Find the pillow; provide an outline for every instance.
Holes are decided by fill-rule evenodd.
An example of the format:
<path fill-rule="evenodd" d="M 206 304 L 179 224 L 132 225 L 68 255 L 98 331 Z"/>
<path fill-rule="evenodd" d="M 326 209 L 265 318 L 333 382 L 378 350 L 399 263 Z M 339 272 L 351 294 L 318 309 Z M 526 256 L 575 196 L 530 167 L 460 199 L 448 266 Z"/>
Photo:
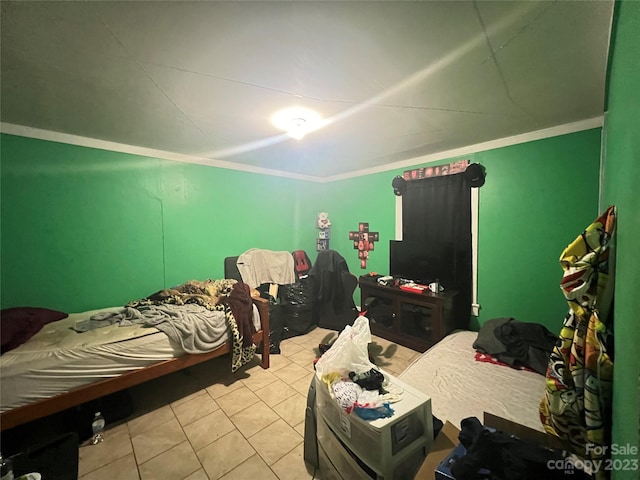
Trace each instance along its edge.
<path fill-rule="evenodd" d="M 0 355 L 15 348 L 24 343 L 41 330 L 44 325 L 68 317 L 67 313 L 49 309 L 36 307 L 17 307 L 0 310 Z"/>

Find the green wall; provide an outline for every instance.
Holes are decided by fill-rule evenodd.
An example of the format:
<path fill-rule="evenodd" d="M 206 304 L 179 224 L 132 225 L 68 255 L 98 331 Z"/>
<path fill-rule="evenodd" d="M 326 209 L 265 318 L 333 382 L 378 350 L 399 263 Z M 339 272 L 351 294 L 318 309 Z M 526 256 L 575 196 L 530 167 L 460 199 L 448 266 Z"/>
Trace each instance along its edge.
<path fill-rule="evenodd" d="M 476 328 L 487 320 L 498 317 L 513 317 L 522 321 L 542 323 L 553 332 L 559 332 L 568 308 L 559 286 L 562 275 L 558 260 L 562 251 L 597 216 L 601 128 L 481 152 L 463 157 L 484 165 L 487 173 L 485 185 L 479 189 L 478 280 L 478 299 L 481 306 L 480 316 L 471 323 Z M 388 270 L 388 240 L 395 238 L 395 197 L 391 184 L 392 179 L 403 171 L 399 170 L 329 183 L 324 186 L 322 207 L 329 212 L 333 224 L 331 245 L 346 257 L 351 271 L 357 274 L 372 271 L 385 274 Z M 370 223 L 371 230 L 380 232 L 381 239 L 372 253 L 366 270 L 360 269 L 356 253 L 348 239 L 348 230 L 354 230 L 361 221 Z M 459 159 L 453 158 L 439 163 L 446 163 Z"/>
<path fill-rule="evenodd" d="M 640 30 L 640 3 L 635 1 L 624 1 L 617 4 L 617 20 L 613 35 L 613 47 L 610 59 L 610 75 L 608 93 L 608 110 L 605 123 L 605 132 L 601 207 L 615 203 L 617 209 L 616 260 L 614 311 L 615 344 L 613 409 L 614 419 L 612 443 L 619 446 L 628 445 L 640 448 L 640 355 L 637 350 L 640 339 L 640 322 L 637 315 L 640 310 L 640 270 L 636 259 L 640 236 L 640 196 L 638 192 L 638 181 L 640 177 L 640 128 L 639 123 L 640 93 L 640 45 L 638 41 Z M 639 479 L 639 471 L 613 471 L 613 480 Z M 620 454 L 619 459 L 631 458 Z"/>
<path fill-rule="evenodd" d="M 563 249 L 577 237 L 598 214 L 597 200 L 601 129 L 586 131 L 488 151 L 476 154 L 473 160 L 486 166 L 487 175 L 485 185 L 480 188 L 478 274 L 478 296 L 481 307 L 479 322 L 499 317 L 512 317 L 522 321 L 542 323 L 554 333 L 559 332 L 568 307 L 559 287 L 563 272 L 558 261 Z"/>
<path fill-rule="evenodd" d="M 7 135 L 2 135 L 1 142 L 2 307 L 29 305 L 53 308 L 71 312 L 121 304 L 186 280 L 223 277 L 223 259 L 254 247 L 276 250 L 314 249 L 315 243 L 315 212 L 309 210 L 310 199 L 315 195 L 318 184 L 276 177 L 156 159 Z"/>
<path fill-rule="evenodd" d="M 350 271 L 357 276 L 370 272 L 375 272 L 386 275 L 389 267 L 389 240 L 395 237 L 395 198 L 391 186 L 391 179 L 396 175 L 390 172 L 386 172 L 327 183 L 322 185 L 323 193 L 318 202 L 318 208 L 328 212 L 332 223 L 330 247 L 338 251 L 347 261 Z M 374 250 L 369 253 L 366 269 L 361 268 L 358 253 L 349 237 L 349 231 L 357 231 L 360 222 L 369 223 L 370 232 L 379 232 L 380 240 L 374 243 Z"/>
<path fill-rule="evenodd" d="M 402 170 L 392 171 L 326 183 L 317 183 L 137 156 L 7 135 L 2 136 L 2 306 L 37 305 L 73 311 L 116 305 L 190 279 L 223 277 L 223 258 L 254 248 L 291 251 L 304 248 L 315 261 L 316 213 L 326 210 L 332 223 L 330 246 L 345 256 L 351 272 L 358 275 L 368 272 L 388 273 L 388 240 L 395 238 L 395 197 L 390 182 Z M 551 331 L 558 331 L 567 308 L 558 286 L 562 274 L 557 261 L 562 250 L 597 214 L 600 128 L 477 153 L 466 157 L 487 167 L 487 181 L 480 191 L 478 299 L 482 309 L 474 327 L 491 318 L 506 316 L 545 324 Z M 361 268 L 348 231 L 357 230 L 359 222 L 369 222 L 371 230 L 381 233 L 365 269 Z M 359 304 L 358 289 L 353 295 Z"/>

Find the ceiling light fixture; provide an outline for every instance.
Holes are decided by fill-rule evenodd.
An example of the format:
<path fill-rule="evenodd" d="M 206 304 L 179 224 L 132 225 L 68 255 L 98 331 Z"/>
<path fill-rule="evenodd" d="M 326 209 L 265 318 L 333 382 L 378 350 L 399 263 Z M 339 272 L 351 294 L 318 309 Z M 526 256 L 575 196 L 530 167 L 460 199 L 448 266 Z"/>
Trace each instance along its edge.
<path fill-rule="evenodd" d="M 307 122 L 305 118 L 298 117 L 291 119 L 288 134 L 295 139 L 299 139 L 303 138 L 306 133 L 306 124 Z"/>
<path fill-rule="evenodd" d="M 323 125 L 320 115 L 315 111 L 302 107 L 291 107 L 277 112 L 272 116 L 271 120 L 274 126 L 284 131 L 291 137 L 299 140 L 303 138 L 306 134 L 319 128 Z"/>

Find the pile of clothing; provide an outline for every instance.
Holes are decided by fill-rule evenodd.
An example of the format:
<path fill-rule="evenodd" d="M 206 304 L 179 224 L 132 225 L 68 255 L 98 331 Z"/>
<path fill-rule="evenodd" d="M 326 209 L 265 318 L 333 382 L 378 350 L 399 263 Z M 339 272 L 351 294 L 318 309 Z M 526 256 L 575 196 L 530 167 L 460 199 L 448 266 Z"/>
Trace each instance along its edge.
<path fill-rule="evenodd" d="M 482 326 L 474 343 L 473 348 L 515 368 L 526 367 L 540 374 L 545 375 L 549 362 L 549 358 L 558 337 L 552 333 L 543 325 L 536 323 L 519 321 L 513 318 L 497 318 L 486 321 Z"/>
<path fill-rule="evenodd" d="M 451 463 L 450 469 L 456 480 L 476 480 L 480 478 L 494 480 L 586 480 L 590 478 L 583 470 L 571 467 L 580 464 L 571 457 L 567 451 L 550 448 L 506 433 L 499 430 L 490 429 L 482 425 L 476 417 L 462 419 L 459 437 L 460 442 L 465 448 L 465 453 Z M 568 466 L 572 468 L 557 468 L 560 466 Z"/>
<path fill-rule="evenodd" d="M 349 378 L 345 378 L 338 372 L 323 375 L 322 380 L 328 387 L 331 396 L 345 412 L 349 413 L 353 412 L 363 419 L 368 420 L 391 417 L 395 410 L 389 405 L 402 399 L 401 394 L 385 378 L 382 372 L 373 367 L 371 370 L 361 373 L 349 372 Z"/>

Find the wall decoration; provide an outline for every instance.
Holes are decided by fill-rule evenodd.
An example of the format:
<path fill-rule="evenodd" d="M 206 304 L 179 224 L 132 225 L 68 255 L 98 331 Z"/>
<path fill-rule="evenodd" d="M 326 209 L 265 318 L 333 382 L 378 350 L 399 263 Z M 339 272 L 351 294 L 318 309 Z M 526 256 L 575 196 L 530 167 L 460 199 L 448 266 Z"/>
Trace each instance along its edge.
<path fill-rule="evenodd" d="M 327 239 L 322 239 L 318 238 L 317 240 L 316 238 L 316 250 L 319 251 L 324 250 L 328 250 L 329 248 L 329 244 Z"/>
<path fill-rule="evenodd" d="M 406 191 L 407 185 L 406 181 L 403 176 L 397 175 L 392 181 L 392 186 L 394 190 L 394 194 L 397 196 L 402 196 L 405 191 Z"/>
<path fill-rule="evenodd" d="M 369 251 L 374 251 L 374 242 L 379 241 L 379 232 L 369 232 L 369 223 L 360 222 L 359 225 L 358 231 L 353 231 L 349 232 L 349 239 L 354 242 L 354 249 L 358 250 L 358 257 L 360 260 L 360 267 L 365 270 L 369 255 Z"/>
<path fill-rule="evenodd" d="M 319 212 L 317 216 L 317 227 L 322 230 L 328 229 L 331 227 L 331 223 L 328 217 L 328 213 L 326 212 Z"/>
<path fill-rule="evenodd" d="M 458 160 L 445 165 L 423 167 L 404 171 L 403 174 L 403 178 L 407 181 L 420 179 L 428 177 L 443 176 L 464 172 L 471 162 L 468 160 Z"/>
<path fill-rule="evenodd" d="M 316 251 L 324 250 L 328 250 L 329 248 L 330 231 L 331 223 L 328 217 L 328 212 L 321 212 L 317 214 L 316 223 L 317 227 L 320 231 L 316 240 Z"/>

